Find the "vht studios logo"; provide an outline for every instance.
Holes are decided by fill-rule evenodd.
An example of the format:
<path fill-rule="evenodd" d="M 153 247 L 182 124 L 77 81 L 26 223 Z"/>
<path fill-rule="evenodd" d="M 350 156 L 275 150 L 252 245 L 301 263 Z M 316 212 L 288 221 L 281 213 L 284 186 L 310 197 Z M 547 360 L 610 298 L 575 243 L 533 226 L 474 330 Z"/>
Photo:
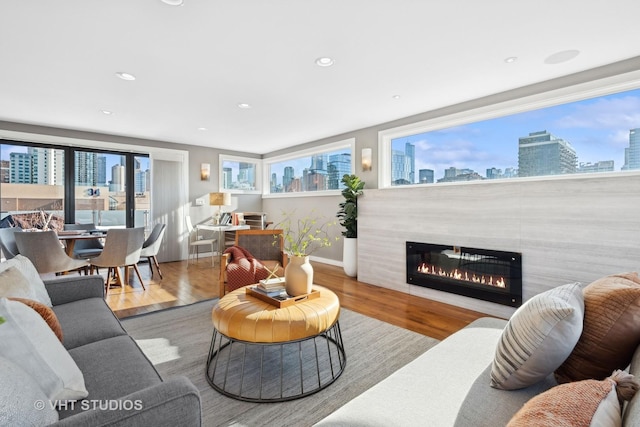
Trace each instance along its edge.
<path fill-rule="evenodd" d="M 65 409 L 70 410 L 74 410 L 79 407 L 83 411 L 92 410 L 113 411 L 117 410 L 132 411 L 138 411 L 144 408 L 141 400 L 90 400 L 86 399 L 81 401 L 65 400 L 57 400 L 51 401 L 37 400 L 33 403 L 36 410 L 43 410 L 48 407 L 55 410 Z"/>

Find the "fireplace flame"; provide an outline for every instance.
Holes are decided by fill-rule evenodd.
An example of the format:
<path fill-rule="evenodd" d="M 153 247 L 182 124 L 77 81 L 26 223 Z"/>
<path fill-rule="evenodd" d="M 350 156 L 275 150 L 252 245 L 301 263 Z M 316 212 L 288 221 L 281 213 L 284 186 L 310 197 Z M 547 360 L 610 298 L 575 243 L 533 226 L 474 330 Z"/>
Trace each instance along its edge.
<path fill-rule="evenodd" d="M 453 271 L 447 271 L 439 267 L 425 263 L 419 265 L 417 271 L 420 273 L 446 277 L 458 280 L 472 282 L 472 283 L 502 288 L 506 288 L 505 278 L 501 277 L 494 277 L 491 275 L 485 275 L 458 269 L 454 269 Z"/>

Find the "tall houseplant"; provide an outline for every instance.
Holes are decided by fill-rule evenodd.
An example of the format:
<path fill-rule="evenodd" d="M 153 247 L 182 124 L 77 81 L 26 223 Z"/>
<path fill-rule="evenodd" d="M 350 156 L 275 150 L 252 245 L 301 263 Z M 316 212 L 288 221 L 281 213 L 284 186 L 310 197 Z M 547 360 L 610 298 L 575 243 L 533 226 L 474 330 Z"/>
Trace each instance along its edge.
<path fill-rule="evenodd" d="M 342 191 L 342 195 L 345 200 L 339 204 L 340 209 L 337 214 L 340 225 L 346 229 L 341 233 L 345 237 L 343 251 L 343 269 L 348 276 L 353 277 L 357 276 L 357 219 L 358 215 L 357 202 L 358 197 L 362 195 L 365 184 L 358 176 L 345 174 L 341 181 L 345 187 Z"/>

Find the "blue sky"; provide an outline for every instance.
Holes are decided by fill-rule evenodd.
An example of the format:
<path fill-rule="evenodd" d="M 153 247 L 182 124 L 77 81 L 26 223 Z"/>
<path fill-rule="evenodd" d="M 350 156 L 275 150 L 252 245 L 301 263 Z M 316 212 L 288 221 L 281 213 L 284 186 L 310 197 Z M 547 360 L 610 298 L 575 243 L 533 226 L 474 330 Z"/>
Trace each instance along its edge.
<path fill-rule="evenodd" d="M 473 169 L 484 177 L 487 168 L 495 167 L 504 170 L 509 167 L 518 168 L 518 138 L 526 136 L 531 132 L 546 130 L 552 134 L 571 143 L 578 155 L 578 162 L 595 162 L 603 160 L 614 160 L 616 172 L 624 165 L 624 148 L 629 146 L 629 129 L 640 128 L 640 89 L 513 115 L 393 140 L 394 149 L 404 150 L 404 145 L 407 140 L 416 146 L 416 169 L 435 169 L 435 179 L 442 178 L 444 169 L 452 167 Z"/>

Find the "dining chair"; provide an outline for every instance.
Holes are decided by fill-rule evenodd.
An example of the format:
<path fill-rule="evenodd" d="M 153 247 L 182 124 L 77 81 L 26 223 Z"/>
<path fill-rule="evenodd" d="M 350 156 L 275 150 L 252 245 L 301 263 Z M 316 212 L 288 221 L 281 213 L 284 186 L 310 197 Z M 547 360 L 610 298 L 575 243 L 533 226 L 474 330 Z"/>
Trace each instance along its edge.
<path fill-rule="evenodd" d="M 186 216 L 185 219 L 189 235 L 189 257 L 187 267 L 192 258 L 195 258 L 197 263 L 199 251 L 199 248 L 205 246 L 209 246 L 211 250 L 212 262 L 212 266 L 214 266 L 215 259 L 214 255 L 215 251 L 215 245 L 217 241 L 216 239 L 200 239 L 197 230 L 193 225 L 190 216 Z"/>
<path fill-rule="evenodd" d="M 7 228 L 0 228 L 0 248 L 6 260 L 10 259 L 14 257 L 19 253 L 16 242 L 15 237 L 15 233 L 24 231 L 18 227 L 11 227 Z"/>
<path fill-rule="evenodd" d="M 143 244 L 140 256 L 142 258 L 147 258 L 149 265 L 151 276 L 153 278 L 153 266 L 155 266 L 161 279 L 163 278 L 158 261 L 156 257 L 159 251 L 162 241 L 166 226 L 165 224 L 156 224 L 149 236 Z"/>
<path fill-rule="evenodd" d="M 137 265 L 144 241 L 144 227 L 139 228 L 109 229 L 105 240 L 104 248 L 101 254 L 94 258 L 90 259 L 91 268 L 98 267 L 108 268 L 105 286 L 105 296 L 108 294 L 112 276 L 116 279 L 118 284 L 124 290 L 125 285 L 128 280 L 128 268 L 132 266 L 144 290 L 146 288 Z M 120 271 L 120 267 L 124 267 L 125 278 L 124 282 Z"/>
<path fill-rule="evenodd" d="M 64 250 L 55 232 L 53 231 L 43 231 L 41 232 L 27 232 L 15 233 L 15 238 L 19 253 L 28 258 L 32 262 L 39 274 L 54 273 L 62 273 L 77 270 L 80 272 L 84 270 L 86 274 L 89 263 L 87 260 L 75 259 L 68 256 Z"/>
<path fill-rule="evenodd" d="M 95 257 L 101 254 L 104 246 L 99 239 L 89 239 L 85 240 L 76 240 L 73 247 L 73 256 L 76 258 L 85 259 Z M 64 224 L 64 230 L 81 231 L 81 232 L 93 230 L 96 230 L 96 225 L 92 223 L 87 223 L 85 224 Z"/>

